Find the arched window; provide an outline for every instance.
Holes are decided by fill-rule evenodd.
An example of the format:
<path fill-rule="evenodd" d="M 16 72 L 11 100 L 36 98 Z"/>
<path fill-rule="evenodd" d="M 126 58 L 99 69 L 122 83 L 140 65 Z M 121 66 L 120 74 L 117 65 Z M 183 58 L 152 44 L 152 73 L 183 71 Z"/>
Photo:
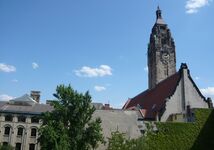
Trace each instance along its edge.
<path fill-rule="evenodd" d="M 4 131 L 4 135 L 9 136 L 10 132 L 10 127 L 8 126 L 6 126 Z"/>
<path fill-rule="evenodd" d="M 23 134 L 24 128 L 22 127 L 18 127 L 17 136 L 22 136 Z"/>
<path fill-rule="evenodd" d="M 20 143 L 16 143 L 15 150 L 21 150 L 22 144 Z"/>
<path fill-rule="evenodd" d="M 32 128 L 31 131 L 31 136 L 34 136 L 35 137 L 37 133 L 37 129 L 36 128 Z"/>
<path fill-rule="evenodd" d="M 30 144 L 29 146 L 29 150 L 35 150 L 35 144 Z"/>

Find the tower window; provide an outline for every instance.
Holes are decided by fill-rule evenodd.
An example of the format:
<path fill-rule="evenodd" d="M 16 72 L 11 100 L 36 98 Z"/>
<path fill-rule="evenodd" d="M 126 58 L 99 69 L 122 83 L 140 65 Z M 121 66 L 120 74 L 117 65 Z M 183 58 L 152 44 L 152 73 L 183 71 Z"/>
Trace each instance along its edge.
<path fill-rule="evenodd" d="M 164 75 L 167 76 L 168 76 L 168 70 L 164 70 Z"/>

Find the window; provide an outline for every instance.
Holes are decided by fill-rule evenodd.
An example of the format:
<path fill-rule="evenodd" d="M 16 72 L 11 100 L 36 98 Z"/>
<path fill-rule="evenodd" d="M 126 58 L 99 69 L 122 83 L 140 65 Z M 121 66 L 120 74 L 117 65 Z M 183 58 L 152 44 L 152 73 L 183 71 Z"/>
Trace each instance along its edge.
<path fill-rule="evenodd" d="M 8 144 L 8 142 L 3 142 L 3 146 L 7 146 Z"/>
<path fill-rule="evenodd" d="M 35 144 L 30 144 L 29 146 L 29 150 L 35 150 Z"/>
<path fill-rule="evenodd" d="M 17 133 L 18 136 L 22 136 L 23 134 L 23 128 L 21 127 L 19 127 Z"/>
<path fill-rule="evenodd" d="M 21 150 L 21 143 L 16 143 L 16 145 L 15 150 Z"/>
<path fill-rule="evenodd" d="M 32 128 L 31 131 L 31 136 L 36 136 L 37 130 L 36 128 Z"/>
<path fill-rule="evenodd" d="M 10 121 L 11 122 L 13 118 L 12 115 L 6 115 L 5 117 L 5 121 Z"/>
<path fill-rule="evenodd" d="M 10 127 L 6 126 L 8 127 L 5 127 L 4 135 L 8 135 L 9 137 L 10 131 Z"/>
<path fill-rule="evenodd" d="M 34 115 L 31 119 L 31 123 L 39 123 L 39 117 L 35 116 Z"/>
<path fill-rule="evenodd" d="M 24 116 L 18 116 L 18 122 L 25 122 L 26 121 L 26 117 Z"/>

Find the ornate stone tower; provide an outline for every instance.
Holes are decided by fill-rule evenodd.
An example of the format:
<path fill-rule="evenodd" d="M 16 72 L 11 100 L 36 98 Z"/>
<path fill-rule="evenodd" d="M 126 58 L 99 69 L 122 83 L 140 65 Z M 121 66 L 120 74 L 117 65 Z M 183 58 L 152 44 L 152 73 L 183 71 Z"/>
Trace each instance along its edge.
<path fill-rule="evenodd" d="M 167 25 L 162 18 L 161 13 L 161 11 L 158 6 L 156 13 L 156 21 L 152 29 L 152 33 L 150 35 L 150 41 L 148 47 L 148 69 L 149 87 L 150 89 L 154 87 L 160 82 L 165 79 L 169 76 L 175 73 L 176 73 L 176 61 L 175 46 L 174 41 L 168 28 Z"/>

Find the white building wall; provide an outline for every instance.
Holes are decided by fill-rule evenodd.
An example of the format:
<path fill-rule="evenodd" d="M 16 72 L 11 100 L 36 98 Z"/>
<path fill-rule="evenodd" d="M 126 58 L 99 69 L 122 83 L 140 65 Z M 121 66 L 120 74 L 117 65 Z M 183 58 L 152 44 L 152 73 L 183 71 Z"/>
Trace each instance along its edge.
<path fill-rule="evenodd" d="M 181 88 L 182 90 L 182 85 L 181 80 L 178 84 L 178 85 L 175 91 L 174 95 L 171 96 L 166 102 L 166 107 L 165 107 L 166 109 L 161 118 L 161 121 L 164 122 L 166 121 L 171 114 L 180 113 L 182 112 L 182 95 Z"/>
<path fill-rule="evenodd" d="M 185 114 L 187 106 L 189 105 L 191 109 L 194 108 L 208 108 L 208 105 L 200 95 L 194 86 L 191 80 L 189 79 L 188 74 L 188 69 L 183 69 L 183 76 L 182 76 L 174 93 L 166 102 L 166 109 L 161 118 L 161 121 L 165 122 L 171 114 Z"/>
<path fill-rule="evenodd" d="M 188 76 L 187 69 L 182 70 L 184 71 L 184 79 L 185 85 L 184 83 L 185 87 L 184 85 L 185 91 L 185 102 L 186 106 L 189 105 L 190 105 L 190 108 L 208 108 L 208 105 L 204 100 L 199 94 L 198 92 L 192 83 Z"/>

